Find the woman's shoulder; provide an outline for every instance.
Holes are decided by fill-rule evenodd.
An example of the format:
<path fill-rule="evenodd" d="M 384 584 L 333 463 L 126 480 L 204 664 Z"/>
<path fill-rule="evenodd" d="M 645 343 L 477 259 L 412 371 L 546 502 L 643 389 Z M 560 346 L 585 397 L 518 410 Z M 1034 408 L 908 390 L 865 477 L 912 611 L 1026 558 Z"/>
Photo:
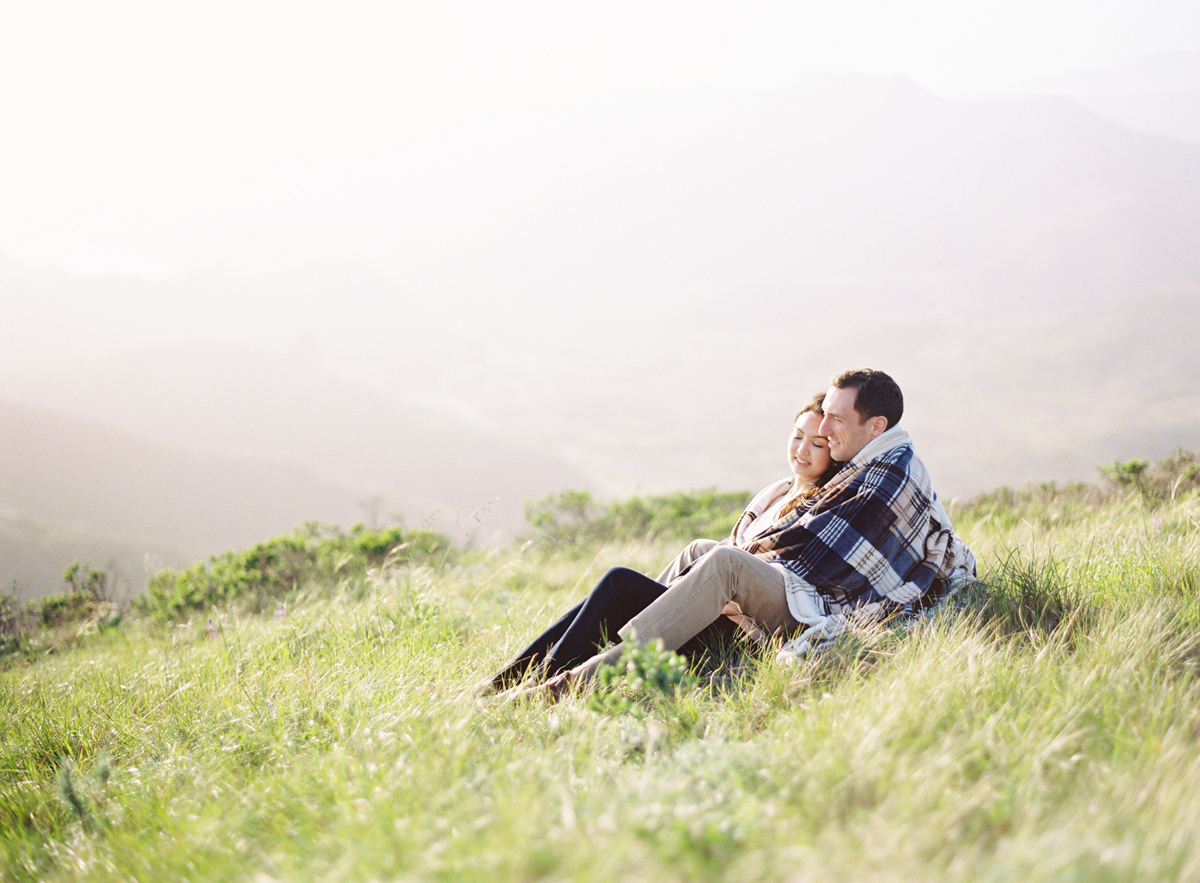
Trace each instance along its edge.
<path fill-rule="evenodd" d="M 788 477 L 772 483 L 768 485 L 754 495 L 746 509 L 755 509 L 759 511 L 784 494 L 791 488 L 792 479 Z"/>
<path fill-rule="evenodd" d="M 761 496 L 765 494 L 778 495 L 787 491 L 791 486 L 794 480 L 790 477 L 785 477 L 764 487 L 757 496 Z"/>

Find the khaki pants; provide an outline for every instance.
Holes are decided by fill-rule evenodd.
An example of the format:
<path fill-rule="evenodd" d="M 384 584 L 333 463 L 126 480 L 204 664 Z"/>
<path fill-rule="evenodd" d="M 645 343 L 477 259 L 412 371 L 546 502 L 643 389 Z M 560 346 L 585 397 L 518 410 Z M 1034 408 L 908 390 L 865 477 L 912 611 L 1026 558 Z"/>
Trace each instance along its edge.
<path fill-rule="evenodd" d="M 695 539 L 664 569 L 655 580 L 660 583 L 668 586 L 680 577 L 681 573 L 689 569 L 694 562 L 708 552 L 719 545 L 718 541 L 707 539 Z"/>
<path fill-rule="evenodd" d="M 746 552 L 731 546 L 718 545 L 710 540 L 698 540 L 689 545 L 660 577 L 658 581 L 672 583 L 667 591 L 619 630 L 623 640 L 644 645 L 661 638 L 666 649 L 676 650 L 720 616 L 727 603 L 733 602 L 769 634 L 787 634 L 800 626 L 788 609 L 783 575 L 779 569 Z M 685 569 L 689 563 L 692 567 L 682 577 L 664 579 Z"/>

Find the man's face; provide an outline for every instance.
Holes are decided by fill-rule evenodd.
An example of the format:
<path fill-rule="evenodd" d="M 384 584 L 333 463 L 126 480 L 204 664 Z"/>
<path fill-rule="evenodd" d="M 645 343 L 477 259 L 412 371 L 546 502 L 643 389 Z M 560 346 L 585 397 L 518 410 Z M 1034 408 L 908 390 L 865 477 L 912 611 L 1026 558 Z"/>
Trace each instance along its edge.
<path fill-rule="evenodd" d="M 854 408 L 858 389 L 830 387 L 823 401 L 824 416 L 818 432 L 828 438 L 830 453 L 834 461 L 845 462 L 853 458 L 865 445 L 883 432 L 886 427 L 886 418 L 876 417 L 864 421 Z"/>

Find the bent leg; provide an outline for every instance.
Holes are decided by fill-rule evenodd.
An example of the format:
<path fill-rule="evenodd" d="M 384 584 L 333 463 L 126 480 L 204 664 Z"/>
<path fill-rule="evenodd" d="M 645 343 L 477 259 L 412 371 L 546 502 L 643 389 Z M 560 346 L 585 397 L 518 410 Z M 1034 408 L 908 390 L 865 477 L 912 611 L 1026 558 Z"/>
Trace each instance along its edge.
<path fill-rule="evenodd" d="M 666 649 L 676 650 L 718 618 L 730 600 L 769 633 L 776 634 L 789 632 L 800 626 L 788 609 L 783 575 L 777 568 L 742 550 L 729 546 L 717 546 L 694 563 L 690 570 L 649 606 L 627 623 L 620 631 L 622 638 L 644 644 L 661 638 Z"/>
<path fill-rule="evenodd" d="M 661 638 L 665 649 L 677 650 L 719 618 L 728 603 L 733 602 L 764 629 L 773 634 L 787 634 L 800 626 L 788 609 L 784 578 L 781 571 L 749 553 L 731 546 L 718 546 L 695 562 L 689 572 L 675 582 L 659 597 L 619 630 L 623 641 L 644 645 Z M 625 648 L 618 644 L 561 673 L 527 694 L 558 698 L 567 689 L 590 680 L 601 665 L 616 663 Z"/>
<path fill-rule="evenodd" d="M 669 585 L 689 570 L 696 560 L 719 545 L 717 541 L 709 539 L 695 539 L 684 548 L 676 557 L 659 575 L 656 581 L 665 585 Z"/>
<path fill-rule="evenodd" d="M 587 597 L 573 607 L 517 654 L 509 664 L 488 682 L 492 689 L 503 689 L 518 683 L 530 670 L 537 669 L 544 676 L 550 676 L 586 660 L 601 649 L 610 640 L 616 640 L 618 629 L 665 592 L 667 587 L 630 568 L 618 567 L 609 570 L 597 583 Z"/>
<path fill-rule="evenodd" d="M 667 591 L 667 587 L 634 570 L 623 567 L 617 567 L 609 570 L 599 581 L 579 608 L 572 622 L 547 654 L 545 669 L 549 676 L 586 660 L 611 640 L 617 640 L 617 631 Z"/>

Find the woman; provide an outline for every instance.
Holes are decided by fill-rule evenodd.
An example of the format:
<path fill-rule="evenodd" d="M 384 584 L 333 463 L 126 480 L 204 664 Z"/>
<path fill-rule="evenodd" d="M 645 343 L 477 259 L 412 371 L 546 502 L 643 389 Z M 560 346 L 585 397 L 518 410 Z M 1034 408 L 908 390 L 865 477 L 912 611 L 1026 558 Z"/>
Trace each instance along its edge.
<path fill-rule="evenodd" d="M 839 467 L 830 457 L 827 440 L 817 432 L 821 419 L 823 394 L 816 395 L 796 417 L 786 450 L 791 475 L 761 490 L 748 505 L 729 536 L 720 542 L 700 538 L 690 543 L 654 581 L 630 568 L 619 567 L 609 570 L 588 595 L 524 648 L 505 668 L 482 686 L 485 691 L 509 687 L 531 672 L 540 679 L 551 679 L 591 658 L 632 619 L 648 607 L 700 561 L 709 562 L 720 548 L 738 549 L 768 530 L 779 520 L 811 501 Z M 790 624 L 790 618 L 767 613 L 757 616 L 730 603 L 712 622 L 700 628 L 678 650 L 689 655 L 729 640 L 739 627 L 758 638 L 760 625 L 775 633 Z M 779 569 L 778 580 L 785 579 L 780 565 L 764 563 L 765 568 Z"/>

